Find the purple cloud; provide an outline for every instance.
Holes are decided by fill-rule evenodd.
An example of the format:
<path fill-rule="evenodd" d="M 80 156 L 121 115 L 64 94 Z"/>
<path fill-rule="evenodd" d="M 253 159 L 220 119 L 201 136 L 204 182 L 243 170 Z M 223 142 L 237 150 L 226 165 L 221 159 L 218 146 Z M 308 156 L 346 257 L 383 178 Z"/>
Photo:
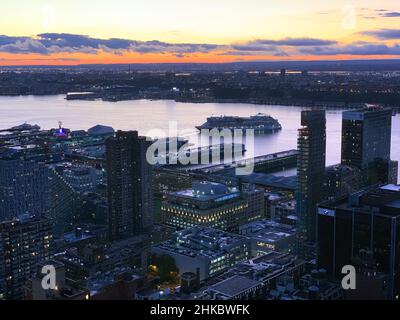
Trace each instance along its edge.
<path fill-rule="evenodd" d="M 341 54 L 352 55 L 400 55 L 400 45 L 396 45 L 390 46 L 383 44 L 359 43 L 344 46 L 330 47 L 313 47 L 301 49 L 300 52 L 304 54 L 313 55 L 339 55 Z"/>
<path fill-rule="evenodd" d="M 281 57 L 299 55 L 337 55 L 341 54 L 358 55 L 400 55 L 400 44 L 390 45 L 379 42 L 375 43 L 363 41 L 356 41 L 348 45 L 342 45 L 336 41 L 323 39 L 309 38 L 287 38 L 275 40 L 267 39 L 259 39 L 241 43 L 221 45 L 200 43 L 169 43 L 156 40 L 148 41 L 141 41 L 116 38 L 104 39 L 94 38 L 84 35 L 57 33 L 45 33 L 32 37 L 15 37 L 0 35 L 0 51 L 15 54 L 27 54 L 32 53 L 46 56 L 56 53 L 80 53 L 95 54 L 102 51 L 120 55 L 130 51 L 142 54 L 153 53 L 169 53 L 181 58 L 194 53 L 208 53 L 213 52 L 220 55 L 241 56 L 277 56 Z M 365 31 L 361 34 L 370 36 L 379 40 L 400 39 L 400 29 L 381 29 L 372 31 Z"/>
<path fill-rule="evenodd" d="M 381 29 L 377 30 L 369 31 L 364 31 L 359 34 L 370 36 L 381 40 L 387 40 L 400 39 L 400 29 Z"/>
<path fill-rule="evenodd" d="M 94 38 L 84 35 L 60 33 L 42 33 L 33 38 L 29 37 L 9 37 L 4 35 L 0 36 L 0 51 L 15 54 L 22 54 L 33 53 L 46 55 L 54 53 L 73 53 L 77 52 L 94 54 L 101 50 L 117 54 L 121 54 L 124 52 L 153 53 L 172 53 L 176 54 L 195 53 L 195 52 L 204 53 L 219 49 L 220 45 L 210 44 L 186 43 L 180 43 L 176 44 L 163 42 L 155 40 L 151 41 L 139 41 L 116 38 L 104 39 Z"/>
<path fill-rule="evenodd" d="M 385 12 L 380 14 L 380 16 L 385 17 L 400 17 L 400 12 L 392 11 L 390 12 Z"/>
<path fill-rule="evenodd" d="M 278 40 L 256 40 L 250 43 L 259 44 L 269 45 L 290 46 L 296 47 L 307 46 L 320 46 L 333 45 L 337 43 L 336 41 L 330 40 L 311 38 L 291 38 L 289 37 L 284 39 Z"/>

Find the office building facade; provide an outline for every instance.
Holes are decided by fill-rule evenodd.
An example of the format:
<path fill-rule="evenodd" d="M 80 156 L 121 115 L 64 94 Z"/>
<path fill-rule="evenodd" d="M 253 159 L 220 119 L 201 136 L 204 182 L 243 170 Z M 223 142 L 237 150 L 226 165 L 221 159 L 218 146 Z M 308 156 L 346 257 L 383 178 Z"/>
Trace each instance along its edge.
<path fill-rule="evenodd" d="M 340 279 L 344 276 L 340 273 L 344 265 L 362 265 L 358 261 L 367 254 L 371 257 L 369 270 L 376 270 L 370 274 L 384 274 L 387 278 L 387 298 L 392 299 L 400 294 L 400 187 L 395 185 L 387 185 L 377 188 L 373 187 L 356 193 L 347 198 L 320 203 L 318 210 L 318 236 L 317 247 L 318 251 L 317 258 L 318 266 L 327 270 L 332 277 Z M 357 270 L 362 274 L 364 270 Z"/>
<path fill-rule="evenodd" d="M 367 169 L 369 165 L 377 159 L 388 161 L 390 160 L 391 140 L 391 125 L 392 110 L 388 108 L 374 107 L 365 107 L 367 108 L 351 111 L 343 112 L 342 119 L 342 149 L 341 154 L 342 158 L 341 162 L 345 165 L 356 167 L 360 169 Z"/>
<path fill-rule="evenodd" d="M 264 213 L 264 196 L 262 191 L 255 188 L 251 185 L 247 185 L 240 188 L 228 188 L 225 184 L 203 181 L 195 181 L 190 189 L 170 193 L 162 203 L 161 208 L 161 214 L 163 223 L 175 227 L 184 229 L 185 228 L 197 226 L 205 226 L 232 232 L 237 232 L 240 225 L 248 223 L 255 220 L 261 219 Z"/>

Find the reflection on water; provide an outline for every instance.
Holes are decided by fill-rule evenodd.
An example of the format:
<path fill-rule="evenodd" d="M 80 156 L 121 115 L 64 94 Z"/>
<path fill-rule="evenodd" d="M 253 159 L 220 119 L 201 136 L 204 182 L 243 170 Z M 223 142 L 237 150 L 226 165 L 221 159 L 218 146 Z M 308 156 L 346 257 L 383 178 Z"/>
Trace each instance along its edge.
<path fill-rule="evenodd" d="M 87 129 L 97 124 L 110 125 L 116 129 L 127 130 L 138 130 L 140 134 L 145 135 L 152 130 L 157 129 L 168 132 L 169 126 L 169 121 L 177 121 L 178 131 L 193 143 L 198 145 L 198 137 L 195 126 L 204 123 L 207 117 L 213 115 L 229 115 L 248 116 L 260 113 L 266 113 L 278 119 L 283 128 L 280 132 L 270 135 L 256 136 L 253 150 L 255 155 L 277 152 L 296 148 L 297 138 L 297 130 L 300 126 L 300 114 L 301 108 L 285 106 L 267 106 L 246 104 L 190 103 L 179 103 L 172 101 L 154 101 L 142 100 L 117 102 L 89 101 L 66 101 L 62 95 L 52 96 L 0 97 L 0 128 L 4 129 L 25 122 L 40 125 L 44 130 L 58 126 L 58 121 L 62 121 L 64 126 L 73 130 L 80 129 Z M 327 165 L 338 163 L 340 159 L 341 129 L 341 110 L 328 110 L 327 115 Z M 392 139 L 392 159 L 400 161 L 400 115 L 398 114 L 393 118 Z"/>

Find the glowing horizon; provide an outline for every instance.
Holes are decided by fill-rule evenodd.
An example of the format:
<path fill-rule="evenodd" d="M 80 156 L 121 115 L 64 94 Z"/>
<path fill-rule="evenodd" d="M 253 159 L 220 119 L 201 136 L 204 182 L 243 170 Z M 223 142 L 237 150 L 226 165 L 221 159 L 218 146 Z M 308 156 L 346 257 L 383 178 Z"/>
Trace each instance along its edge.
<path fill-rule="evenodd" d="M 3 0 L 0 6 L 2 17 L 0 21 L 0 65 L 71 65 L 95 63 L 230 62 L 240 61 L 382 59 L 400 58 L 400 2 L 388 0 L 383 4 L 379 0 L 351 1 L 339 0 L 332 4 L 314 0 L 249 0 L 245 2 L 240 0 L 205 0 L 201 1 L 179 0 L 149 0 L 145 2 L 122 0 L 103 0 L 82 2 L 77 0 L 36 0 L 34 4 L 27 0 Z"/>

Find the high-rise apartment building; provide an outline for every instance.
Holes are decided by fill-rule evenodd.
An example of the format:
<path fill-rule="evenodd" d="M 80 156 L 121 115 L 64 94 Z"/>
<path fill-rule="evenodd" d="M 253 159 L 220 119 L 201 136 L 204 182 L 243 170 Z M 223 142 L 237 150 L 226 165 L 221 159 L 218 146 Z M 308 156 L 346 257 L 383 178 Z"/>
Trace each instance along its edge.
<path fill-rule="evenodd" d="M 11 219 L 26 213 L 33 215 L 43 215 L 47 211 L 48 189 L 48 172 L 45 164 L 34 161 L 9 158 L 0 159 L 0 221 Z"/>
<path fill-rule="evenodd" d="M 48 170 L 48 202 L 47 215 L 53 222 L 53 230 L 55 236 L 60 236 L 65 232 L 71 228 L 79 206 L 80 202 L 79 196 L 71 186 L 53 167 L 49 167 Z"/>
<path fill-rule="evenodd" d="M 325 111 L 319 110 L 312 110 L 310 111 L 302 111 L 301 116 L 301 122 L 302 128 L 299 129 L 298 140 L 298 186 L 296 195 L 298 220 L 297 226 L 298 240 L 297 251 L 302 256 L 310 256 L 310 251 L 306 248 L 312 248 L 312 244 L 315 242 L 316 228 L 316 204 L 321 201 L 323 196 L 323 191 L 326 156 L 326 124 Z"/>
<path fill-rule="evenodd" d="M 125 238 L 142 233 L 151 227 L 153 222 L 153 201 L 152 178 L 152 166 L 146 161 L 146 151 L 151 142 L 146 140 L 146 137 L 138 136 L 138 131 L 127 131 L 129 132 L 118 131 L 115 137 L 109 138 L 106 142 L 107 181 L 108 189 L 109 214 L 108 218 L 110 239 L 116 239 Z"/>
<path fill-rule="evenodd" d="M 0 223 L 0 299 L 21 299 L 23 296 L 23 287 L 26 281 L 35 273 L 37 263 L 50 259 L 53 253 L 53 241 L 52 224 L 50 220 L 46 218 L 30 216 L 31 215 L 22 215 L 17 218 Z"/>

